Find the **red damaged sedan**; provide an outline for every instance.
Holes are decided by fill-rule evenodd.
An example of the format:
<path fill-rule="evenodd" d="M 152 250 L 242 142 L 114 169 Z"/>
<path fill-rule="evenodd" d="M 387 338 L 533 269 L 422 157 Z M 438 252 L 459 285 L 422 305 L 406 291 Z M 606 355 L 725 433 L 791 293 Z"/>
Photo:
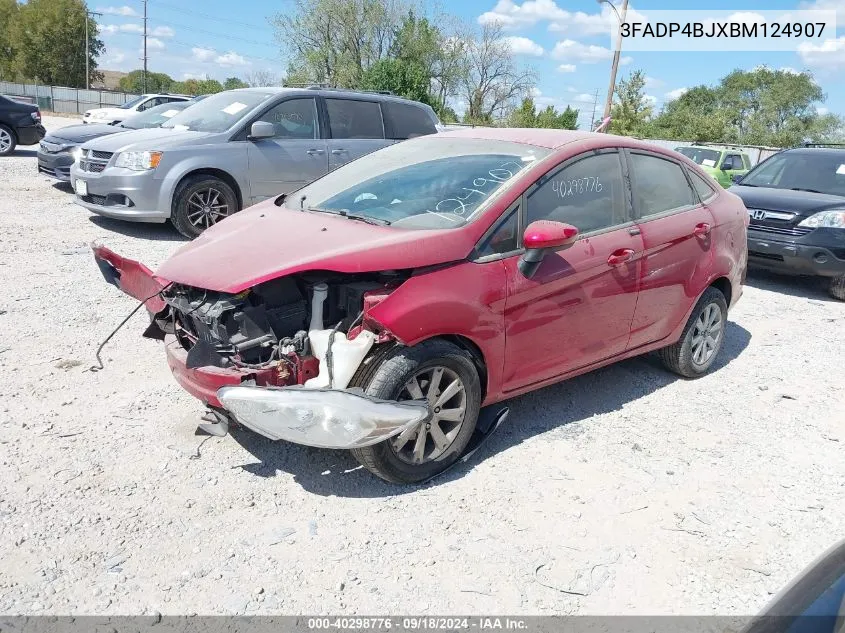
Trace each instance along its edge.
<path fill-rule="evenodd" d="M 625 137 L 556 130 L 469 129 L 408 140 L 353 161 L 301 189 L 236 214 L 182 247 L 155 272 L 97 245 L 94 254 L 105 278 L 145 304 L 153 319 L 145 335 L 162 340 L 176 381 L 210 408 L 218 429 L 233 421 L 269 438 L 320 447 L 349 449 L 368 470 L 393 483 L 423 482 L 456 462 L 471 444 L 482 408 L 628 357 L 658 350 L 668 369 L 690 379 L 708 372 L 723 345 L 728 308 L 740 298 L 745 273 L 747 212 L 742 202 L 681 155 Z"/>

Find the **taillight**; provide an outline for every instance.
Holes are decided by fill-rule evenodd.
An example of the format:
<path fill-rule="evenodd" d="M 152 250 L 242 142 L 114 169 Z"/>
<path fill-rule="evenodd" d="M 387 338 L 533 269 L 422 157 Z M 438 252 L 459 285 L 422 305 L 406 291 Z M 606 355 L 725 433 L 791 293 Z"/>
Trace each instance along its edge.
<path fill-rule="evenodd" d="M 39 110 L 34 111 L 36 112 L 31 112 L 30 114 L 34 121 L 36 122 L 40 122 L 41 120 L 41 114 Z"/>

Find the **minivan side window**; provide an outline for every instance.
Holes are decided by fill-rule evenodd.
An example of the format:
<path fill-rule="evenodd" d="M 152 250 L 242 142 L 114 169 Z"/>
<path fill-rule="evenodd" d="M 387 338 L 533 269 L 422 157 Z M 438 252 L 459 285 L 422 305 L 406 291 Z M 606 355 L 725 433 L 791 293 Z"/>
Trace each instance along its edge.
<path fill-rule="evenodd" d="M 415 137 L 436 133 L 435 123 L 426 109 L 410 104 L 391 101 L 385 101 L 380 104 L 384 113 L 385 133 L 387 138 L 397 140 L 404 140 Z"/>
<path fill-rule="evenodd" d="M 330 128 L 332 138 L 353 139 L 385 139 L 381 110 L 379 103 L 346 99 L 338 99 L 326 98 L 326 104 L 328 112 Z"/>
<path fill-rule="evenodd" d="M 540 178 L 537 188 L 527 195 L 526 224 L 542 219 L 570 224 L 577 228 L 581 234 L 605 229 L 630 222 L 624 192 L 626 186 L 622 176 L 620 157 L 617 151 L 588 155 Z"/>
<path fill-rule="evenodd" d="M 314 139 L 319 137 L 318 118 L 315 98 L 297 98 L 284 101 L 273 107 L 255 121 L 268 122 L 274 126 L 275 134 L 273 138 L 282 139 Z"/>
<path fill-rule="evenodd" d="M 638 212 L 640 218 L 656 215 L 698 204 L 681 166 L 674 162 L 657 156 L 632 152 L 629 156 L 633 177 L 633 190 Z"/>

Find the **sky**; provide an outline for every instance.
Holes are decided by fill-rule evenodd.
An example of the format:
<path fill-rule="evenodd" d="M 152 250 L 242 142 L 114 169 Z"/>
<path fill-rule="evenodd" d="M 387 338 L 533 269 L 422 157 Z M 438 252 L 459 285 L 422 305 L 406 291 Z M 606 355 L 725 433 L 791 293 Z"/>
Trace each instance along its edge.
<path fill-rule="evenodd" d="M 447 11 L 476 26 L 494 20 L 502 23 L 517 64 L 534 68 L 539 78 L 534 96 L 539 106 L 553 105 L 560 110 L 568 105 L 580 110 L 579 124 L 587 128 L 595 107 L 598 116 L 602 111 L 608 85 L 611 59 L 609 24 L 614 19 L 610 8 L 593 0 L 442 0 L 430 7 Z M 166 73 L 179 80 L 207 76 L 222 80 L 230 76 L 244 77 L 252 72 L 269 71 L 280 77 L 286 68 L 269 18 L 292 8 L 293 0 L 147 0 L 149 70 Z M 828 97 L 819 112 L 845 113 L 845 0 L 707 0 L 706 8 L 739 11 L 822 9 L 837 10 L 838 31 L 818 43 L 804 46 L 800 51 L 760 52 L 623 52 L 620 78 L 641 69 L 646 76 L 646 92 L 656 109 L 695 85 L 712 85 L 735 68 L 749 70 L 762 64 L 775 69 L 812 72 Z M 108 5 L 89 1 L 89 9 L 104 14 L 97 17 L 106 49 L 99 68 L 126 71 L 141 67 L 142 0 L 118 0 Z M 631 0 L 631 10 L 640 11 L 703 7 L 704 3 L 687 4 L 668 0 Z"/>

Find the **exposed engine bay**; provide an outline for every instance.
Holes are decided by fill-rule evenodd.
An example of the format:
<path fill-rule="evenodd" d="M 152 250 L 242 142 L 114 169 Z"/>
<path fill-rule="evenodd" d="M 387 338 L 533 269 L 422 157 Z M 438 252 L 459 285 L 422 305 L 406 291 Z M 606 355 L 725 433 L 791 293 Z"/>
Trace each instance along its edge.
<path fill-rule="evenodd" d="M 304 384 L 328 368 L 328 379 L 321 382 L 344 388 L 332 377 L 332 352 L 342 364 L 344 348 L 359 339 L 357 346 L 363 352 L 355 367 L 378 338 L 378 332 L 363 330 L 366 303 L 374 305 L 405 280 L 410 273 L 392 271 L 355 275 L 312 272 L 271 280 L 238 294 L 227 294 L 173 283 L 161 292 L 167 306 L 156 315 L 145 335 L 152 338 L 163 338 L 165 334 L 174 334 L 187 353 L 187 368 L 212 367 L 240 369 L 266 369 L 278 367 L 279 385 Z M 330 367 L 323 368 L 325 357 L 328 352 Z M 355 336 L 354 340 L 347 340 L 347 334 Z"/>

